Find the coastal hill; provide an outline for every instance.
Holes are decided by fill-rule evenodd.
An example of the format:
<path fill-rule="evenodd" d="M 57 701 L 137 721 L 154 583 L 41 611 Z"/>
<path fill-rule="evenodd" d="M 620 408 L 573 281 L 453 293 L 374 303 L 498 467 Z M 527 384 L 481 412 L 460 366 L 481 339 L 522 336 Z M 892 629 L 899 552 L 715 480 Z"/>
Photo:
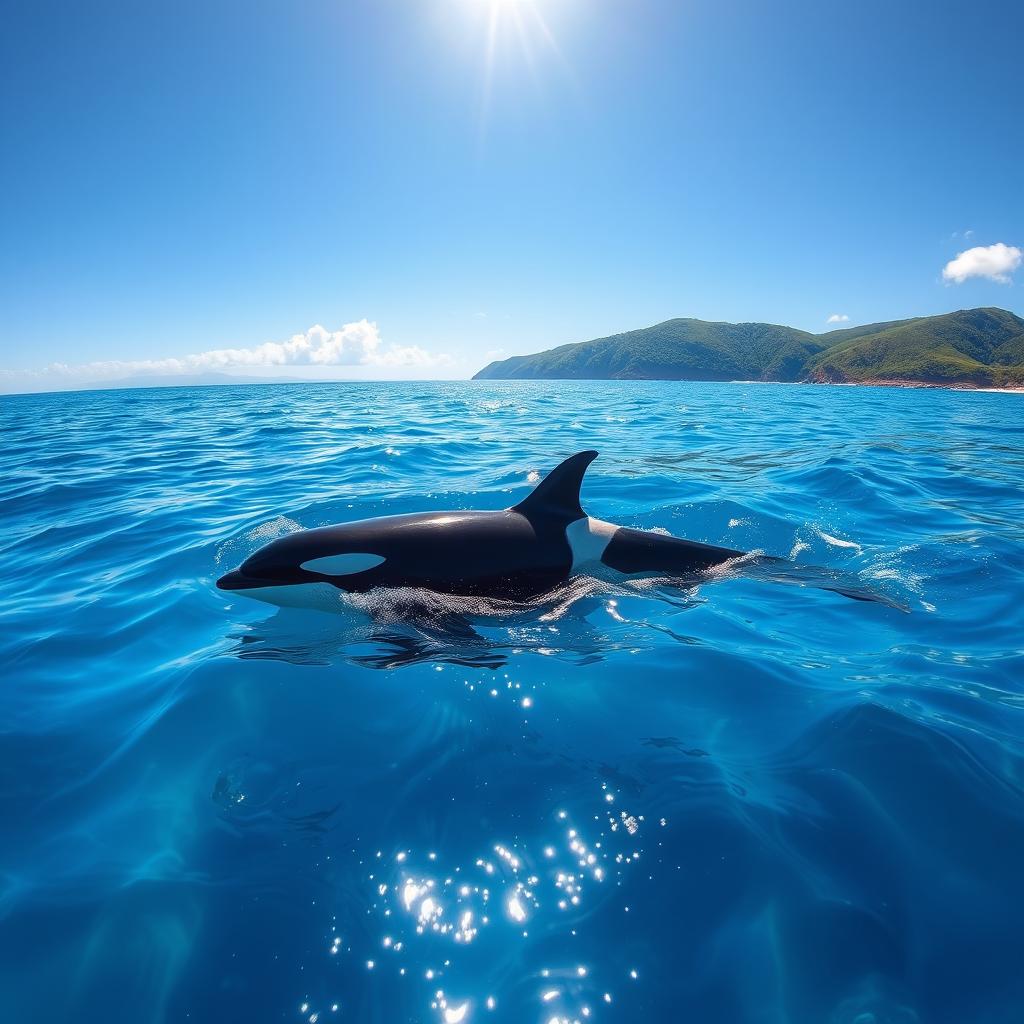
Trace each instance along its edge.
<path fill-rule="evenodd" d="M 661 379 L 707 381 L 749 380 L 799 382 L 867 383 L 878 382 L 959 386 L 1024 386 L 1024 319 L 999 308 L 979 308 L 935 316 L 885 322 L 815 334 L 784 326 L 758 323 L 735 324 L 676 318 L 651 327 L 489 363 L 473 379 Z"/>

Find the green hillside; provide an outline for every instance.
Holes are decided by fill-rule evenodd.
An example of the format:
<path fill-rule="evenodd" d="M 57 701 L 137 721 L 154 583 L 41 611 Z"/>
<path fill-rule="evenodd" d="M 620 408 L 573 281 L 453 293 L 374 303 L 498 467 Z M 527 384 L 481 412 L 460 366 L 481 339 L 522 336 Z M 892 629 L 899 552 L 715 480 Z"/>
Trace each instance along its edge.
<path fill-rule="evenodd" d="M 477 379 L 499 378 L 652 379 L 732 380 L 739 379 L 799 380 L 808 360 L 823 349 L 823 343 L 812 334 L 783 326 L 753 323 L 749 324 L 711 323 L 693 319 L 675 319 L 652 327 L 587 342 L 562 346 L 536 355 L 513 358 L 491 364 L 476 375 Z"/>
<path fill-rule="evenodd" d="M 652 327 L 491 363 L 476 374 L 474 379 L 660 379 L 867 382 L 877 380 L 985 386 L 1024 383 L 1024 320 L 1000 309 L 975 309 L 937 316 L 885 322 L 815 335 L 785 326 L 755 323 L 731 324 L 677 318 Z"/>
<path fill-rule="evenodd" d="M 888 380 L 970 384 L 985 386 L 1024 384 L 1024 320 L 1004 310 L 983 308 L 906 321 L 878 331 L 837 341 L 809 361 L 808 376 L 814 380 L 849 381 Z"/>

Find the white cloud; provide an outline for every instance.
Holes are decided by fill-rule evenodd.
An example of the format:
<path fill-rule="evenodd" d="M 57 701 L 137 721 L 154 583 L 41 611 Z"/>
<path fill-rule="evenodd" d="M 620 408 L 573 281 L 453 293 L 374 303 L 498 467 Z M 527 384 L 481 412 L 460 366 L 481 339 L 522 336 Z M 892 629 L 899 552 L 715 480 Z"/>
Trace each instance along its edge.
<path fill-rule="evenodd" d="M 364 319 L 343 326 L 339 331 L 329 331 L 319 324 L 282 342 L 267 342 L 252 348 L 213 349 L 176 358 L 96 361 L 82 364 L 52 363 L 43 370 L 23 375 L 41 382 L 47 379 L 86 382 L 112 380 L 130 375 L 172 376 L 206 373 L 259 372 L 281 367 L 299 367 L 316 368 L 321 373 L 328 368 L 362 368 L 371 371 L 419 370 L 450 365 L 451 359 L 447 354 L 430 352 L 418 346 L 383 346 L 377 324 Z"/>
<path fill-rule="evenodd" d="M 960 284 L 972 277 L 982 277 L 1004 284 L 1010 283 L 1010 276 L 1020 265 L 1024 254 L 1019 247 L 1007 245 L 1001 242 L 988 246 L 977 246 L 959 253 L 956 258 L 948 262 L 942 272 L 943 280 Z"/>
<path fill-rule="evenodd" d="M 849 322 L 849 316 L 845 314 L 833 313 L 827 319 L 826 323 L 831 324 L 844 323 Z"/>

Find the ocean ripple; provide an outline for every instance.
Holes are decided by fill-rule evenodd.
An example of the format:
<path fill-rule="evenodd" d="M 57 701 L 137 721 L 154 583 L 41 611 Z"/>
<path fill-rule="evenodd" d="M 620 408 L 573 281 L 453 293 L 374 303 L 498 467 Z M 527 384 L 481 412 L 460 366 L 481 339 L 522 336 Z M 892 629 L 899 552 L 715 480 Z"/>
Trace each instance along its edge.
<path fill-rule="evenodd" d="M 254 386 L 44 395 L 2 398 L 0 637 L 0 1006 L 6 1021 L 424 1021 L 642 1021 L 1011 1024 L 1024 1006 L 1024 874 L 1024 424 L 1018 395 L 891 389 L 637 382 L 462 382 Z M 788 559 L 789 565 L 747 559 L 687 585 L 580 578 L 529 604 L 459 599 L 413 590 L 340 597 L 332 615 L 278 611 L 215 590 L 214 579 L 270 539 L 303 528 L 405 511 L 508 507 L 563 456 L 590 446 L 602 451 L 584 483 L 584 507 L 603 519 Z"/>

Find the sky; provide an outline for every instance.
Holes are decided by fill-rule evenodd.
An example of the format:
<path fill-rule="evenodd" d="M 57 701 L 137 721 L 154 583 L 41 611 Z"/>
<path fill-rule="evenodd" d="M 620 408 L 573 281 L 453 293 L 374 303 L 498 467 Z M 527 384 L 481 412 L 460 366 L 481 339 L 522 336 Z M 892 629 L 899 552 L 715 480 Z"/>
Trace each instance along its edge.
<path fill-rule="evenodd" d="M 491 360 L 650 325 L 674 317 L 783 323 L 811 331 L 991 304 L 1024 314 L 1024 93 L 1021 71 L 1024 5 L 1014 2 L 759 0 L 355 0 L 33 3 L 8 5 L 0 46 L 0 390 L 48 390 L 142 374 L 388 378 L 467 377 Z"/>

